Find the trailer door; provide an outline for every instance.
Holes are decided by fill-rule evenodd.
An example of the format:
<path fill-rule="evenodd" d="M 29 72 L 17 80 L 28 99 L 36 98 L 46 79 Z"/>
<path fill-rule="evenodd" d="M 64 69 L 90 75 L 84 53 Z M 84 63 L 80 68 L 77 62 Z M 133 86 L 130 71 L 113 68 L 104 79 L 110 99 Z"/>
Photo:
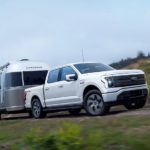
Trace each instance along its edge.
<path fill-rule="evenodd" d="M 4 99 L 3 105 L 6 109 L 8 111 L 16 111 L 24 109 L 24 99 L 23 97 L 24 89 L 22 81 L 22 73 L 20 72 L 9 72 L 11 73 L 6 73 L 5 75 L 4 92 L 4 96 L 3 101 Z"/>

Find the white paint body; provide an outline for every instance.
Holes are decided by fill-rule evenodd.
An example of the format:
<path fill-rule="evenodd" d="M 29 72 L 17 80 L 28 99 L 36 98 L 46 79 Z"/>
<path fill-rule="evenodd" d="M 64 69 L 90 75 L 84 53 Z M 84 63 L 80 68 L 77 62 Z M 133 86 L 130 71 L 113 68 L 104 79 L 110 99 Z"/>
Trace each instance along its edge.
<path fill-rule="evenodd" d="M 25 91 L 27 95 L 26 96 L 26 105 L 25 103 L 26 108 L 31 108 L 31 102 L 34 96 L 38 97 L 43 107 L 44 108 L 56 106 L 63 106 L 80 104 L 81 106 L 83 103 L 83 94 L 86 87 L 91 86 L 91 85 L 96 87 L 101 91 L 104 102 L 112 102 L 117 100 L 117 96 L 124 91 L 134 90 L 139 89 L 148 89 L 147 84 L 132 86 L 113 88 L 108 88 L 107 85 L 105 78 L 110 76 L 131 75 L 144 74 L 144 72 L 140 70 L 116 70 L 108 71 L 93 73 L 82 74 L 75 68 L 74 64 L 71 64 L 60 67 L 58 68 L 60 68 L 68 66 L 72 67 L 78 75 L 78 79 L 75 81 L 69 81 L 71 82 L 65 81 L 61 81 L 53 83 L 47 83 L 48 79 L 48 74 L 46 80 L 45 85 L 26 89 Z"/>

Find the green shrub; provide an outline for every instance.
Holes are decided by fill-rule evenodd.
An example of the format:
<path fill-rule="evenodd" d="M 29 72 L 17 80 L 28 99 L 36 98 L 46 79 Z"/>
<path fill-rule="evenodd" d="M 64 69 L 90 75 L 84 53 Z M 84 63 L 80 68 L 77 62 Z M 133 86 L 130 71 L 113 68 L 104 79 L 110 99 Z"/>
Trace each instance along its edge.
<path fill-rule="evenodd" d="M 79 137 L 81 137 L 80 133 L 81 134 L 80 126 L 72 124 L 67 124 L 66 123 L 55 133 L 56 134 L 48 133 L 45 135 L 42 134 L 39 129 L 33 130 L 26 136 L 24 142 L 26 143 L 24 144 L 28 146 L 33 150 L 38 150 L 36 149 L 43 150 L 76 150 L 80 150 L 81 146 L 81 140 L 83 140 Z"/>
<path fill-rule="evenodd" d="M 35 129 L 37 130 L 32 130 L 25 138 L 25 145 L 29 146 L 29 147 L 33 149 L 31 150 L 38 150 L 36 149 L 43 150 L 56 150 L 58 149 L 56 143 L 58 142 L 56 142 L 57 140 L 55 136 L 56 135 L 49 134 L 49 133 L 45 135 L 42 134 L 44 133 L 41 133 L 39 129 Z"/>
<path fill-rule="evenodd" d="M 92 128 L 86 128 L 82 125 L 80 125 L 72 123 L 66 123 L 61 126 L 63 127 L 57 128 L 53 131 L 45 133 L 40 129 L 32 130 L 25 138 L 23 148 L 29 150 L 81 150 L 119 150 L 121 149 L 126 150 L 130 150 L 134 149 L 141 150 L 141 149 L 146 150 L 150 149 L 149 140 L 150 134 L 144 135 L 146 134 L 141 134 L 141 132 L 143 133 L 146 126 L 142 127 L 143 129 L 141 130 L 136 130 L 141 128 L 141 124 L 135 126 L 135 122 L 139 123 L 136 121 L 131 121 L 127 119 L 126 121 L 121 120 L 122 123 L 120 125 L 120 120 L 116 122 L 115 123 L 116 127 L 115 128 L 110 125 L 110 127 L 108 127 L 98 128 L 93 126 Z M 14 145 L 13 150 L 19 150 L 16 145 L 15 147 Z M 123 126 L 126 122 L 127 126 Z M 127 128 L 128 125 L 130 127 L 128 130 L 128 126 Z M 134 132 L 134 130 L 137 131 L 139 132 Z M 118 126 L 122 126 L 121 128 Z M 125 131 L 126 128 L 126 133 Z"/>

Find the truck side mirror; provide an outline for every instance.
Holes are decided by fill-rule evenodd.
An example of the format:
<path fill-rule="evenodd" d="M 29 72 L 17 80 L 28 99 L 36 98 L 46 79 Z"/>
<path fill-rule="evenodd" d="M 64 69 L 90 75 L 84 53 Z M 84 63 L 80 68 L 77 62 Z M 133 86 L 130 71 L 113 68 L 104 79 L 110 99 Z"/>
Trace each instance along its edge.
<path fill-rule="evenodd" d="M 77 79 L 77 75 L 75 74 L 68 74 L 70 75 L 66 75 L 66 81 L 69 81 L 67 82 L 72 81 L 76 81 Z"/>

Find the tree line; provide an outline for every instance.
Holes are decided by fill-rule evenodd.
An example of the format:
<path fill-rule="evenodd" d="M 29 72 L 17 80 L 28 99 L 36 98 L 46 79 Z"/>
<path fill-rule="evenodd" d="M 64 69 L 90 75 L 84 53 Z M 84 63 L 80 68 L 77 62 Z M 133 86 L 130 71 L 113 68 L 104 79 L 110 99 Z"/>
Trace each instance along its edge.
<path fill-rule="evenodd" d="M 131 64 L 135 63 L 139 60 L 144 59 L 150 59 L 150 53 L 146 54 L 142 51 L 140 51 L 138 52 L 136 57 L 132 58 L 121 59 L 119 62 L 115 62 L 109 65 L 112 66 L 114 68 L 119 69 L 123 68 Z"/>

